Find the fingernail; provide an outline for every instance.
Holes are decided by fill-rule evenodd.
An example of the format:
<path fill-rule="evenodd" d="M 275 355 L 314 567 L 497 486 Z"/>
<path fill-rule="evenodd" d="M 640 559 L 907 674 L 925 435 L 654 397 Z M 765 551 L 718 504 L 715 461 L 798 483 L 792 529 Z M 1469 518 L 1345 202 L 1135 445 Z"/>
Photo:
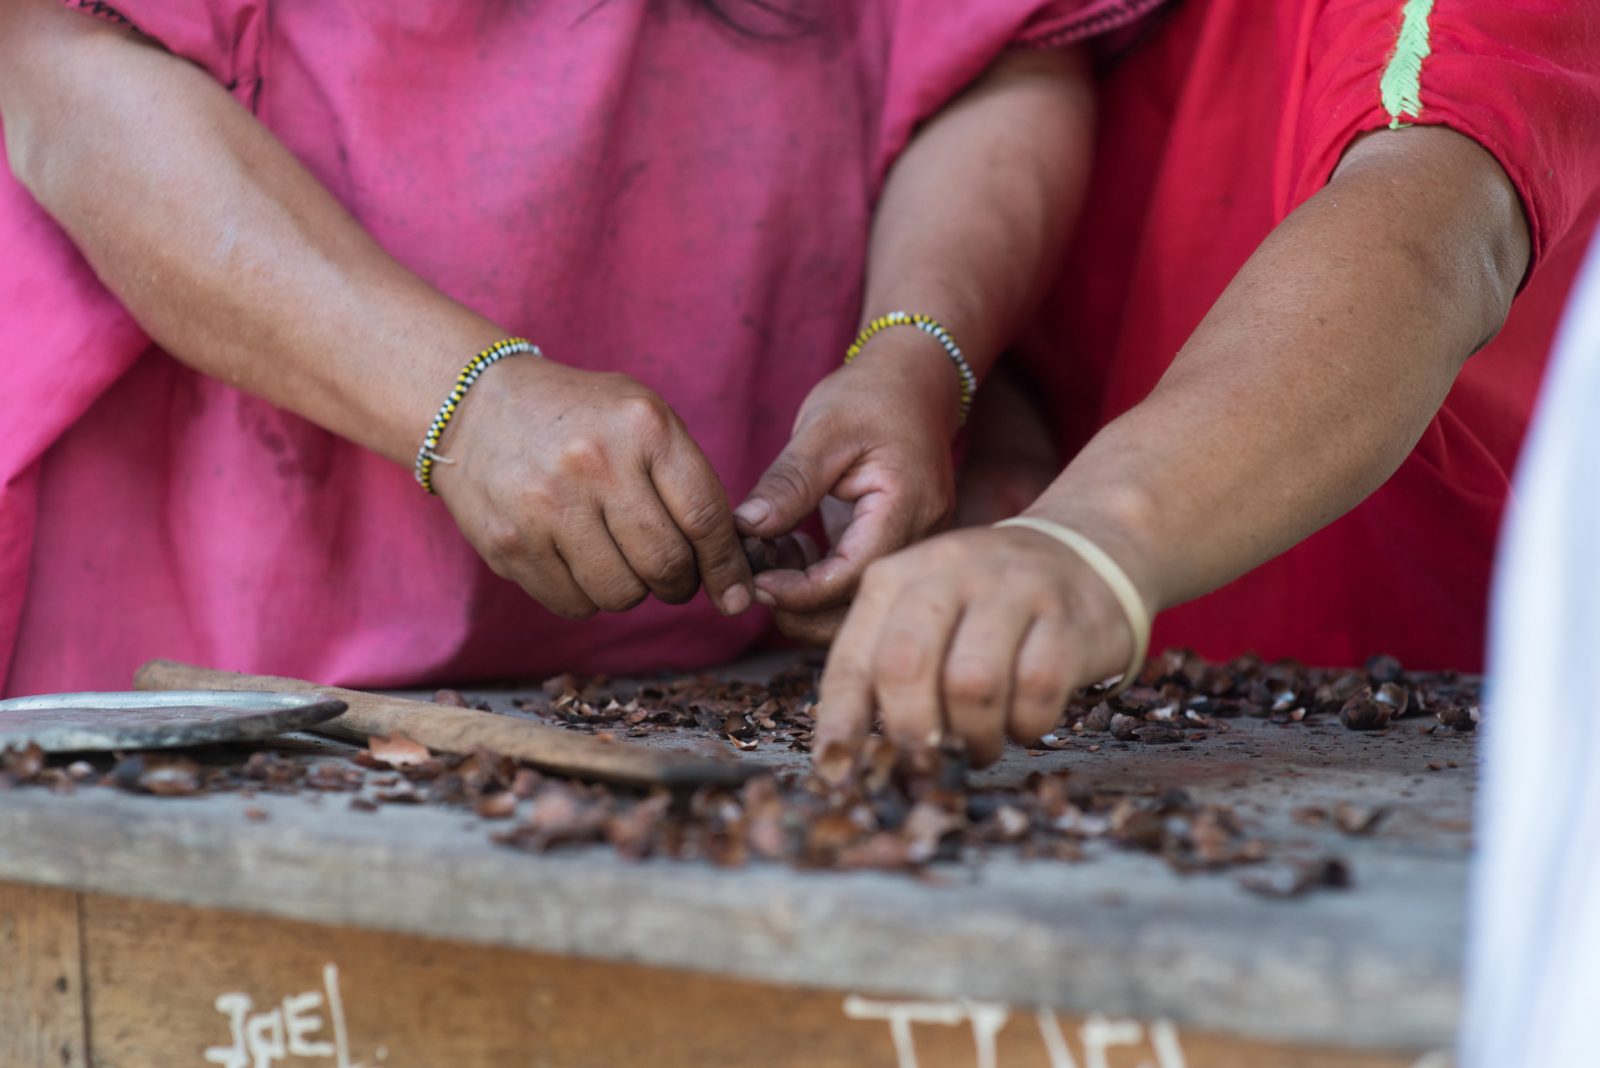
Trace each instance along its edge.
<path fill-rule="evenodd" d="M 769 608 L 776 607 L 777 602 L 771 594 L 764 590 L 758 587 L 754 593 L 754 600 L 759 604 Z"/>
<path fill-rule="evenodd" d="M 767 501 L 761 498 L 752 498 L 739 506 L 734 513 L 734 518 L 751 526 L 757 526 L 769 518 L 773 510 L 772 505 Z"/>
<path fill-rule="evenodd" d="M 740 614 L 749 608 L 751 603 L 751 594 L 749 589 L 742 585 L 737 585 L 730 588 L 724 593 L 721 605 L 724 615 L 732 616 Z"/>

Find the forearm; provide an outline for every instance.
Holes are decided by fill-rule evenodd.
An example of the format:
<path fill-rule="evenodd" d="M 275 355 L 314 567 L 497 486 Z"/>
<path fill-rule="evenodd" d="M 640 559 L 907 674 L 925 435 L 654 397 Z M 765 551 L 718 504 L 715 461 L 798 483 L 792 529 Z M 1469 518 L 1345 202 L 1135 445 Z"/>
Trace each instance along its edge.
<path fill-rule="evenodd" d="M 875 214 L 862 319 L 899 309 L 934 316 L 952 331 L 981 379 L 1054 278 L 1083 198 L 1092 150 L 1094 99 L 1087 59 L 1079 50 L 1009 52 L 981 80 L 921 128 L 891 170 Z"/>
<path fill-rule="evenodd" d="M 158 344 L 195 369 L 269 400 L 398 461 L 408 463 L 437 402 L 466 355 L 499 336 L 494 324 L 447 299 L 393 261 L 275 139 L 203 72 L 117 29 L 69 12 L 12 1 L 7 32 L 18 35 L 4 51 L 0 99 L 12 169 L 78 245 L 101 278 Z"/>
<path fill-rule="evenodd" d="M 1468 139 L 1446 130 L 1416 129 L 1374 135 L 1352 149 L 1332 182 L 1277 228 L 1241 270 L 1147 399 L 1102 430 L 1029 512 L 1082 528 L 1125 563 L 1153 607 L 1164 608 L 1209 591 L 1290 547 L 1363 500 L 1398 468 L 1441 405 L 1463 361 L 1498 330 L 1528 261 L 1528 237 L 1517 196 L 1493 158 Z"/>

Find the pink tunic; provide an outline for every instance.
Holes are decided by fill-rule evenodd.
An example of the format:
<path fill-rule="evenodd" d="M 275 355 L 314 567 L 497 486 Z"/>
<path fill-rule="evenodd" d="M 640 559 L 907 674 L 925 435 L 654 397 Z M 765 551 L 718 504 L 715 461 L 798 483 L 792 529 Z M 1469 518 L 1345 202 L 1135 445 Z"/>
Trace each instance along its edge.
<path fill-rule="evenodd" d="M 836 364 L 857 315 L 871 205 L 885 170 L 912 130 L 1010 46 L 1072 41 L 1124 25 L 1154 3 L 1132 0 L 867 0 L 811 6 L 832 13 L 797 40 L 759 40 L 731 31 L 688 0 L 501 0 L 323 4 L 246 0 L 129 0 L 120 7 L 138 28 L 226 83 L 393 255 L 445 292 L 576 367 L 627 372 L 660 392 L 684 418 L 736 502 L 780 449 L 806 391 Z M 151 345 L 55 227 L 3 171 L 0 178 L 0 422 L 8 429 L 0 463 L 0 693 L 125 687 L 136 665 L 153 655 L 359 686 L 694 666 L 735 656 L 763 635 L 763 613 L 723 620 L 703 598 L 681 608 L 650 602 L 630 613 L 573 624 L 554 617 L 479 562 L 440 503 L 422 495 L 405 471 L 266 403 L 191 372 Z"/>

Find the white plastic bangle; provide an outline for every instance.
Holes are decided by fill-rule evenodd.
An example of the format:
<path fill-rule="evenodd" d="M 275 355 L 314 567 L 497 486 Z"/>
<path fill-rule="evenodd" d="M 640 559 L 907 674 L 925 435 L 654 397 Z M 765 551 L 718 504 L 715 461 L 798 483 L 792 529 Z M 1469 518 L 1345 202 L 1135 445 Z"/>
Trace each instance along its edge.
<path fill-rule="evenodd" d="M 1121 606 L 1133 638 L 1133 647 L 1128 664 L 1120 680 L 1106 696 L 1115 697 L 1127 689 L 1137 677 L 1146 659 L 1152 627 L 1151 614 L 1143 599 L 1121 566 L 1108 554 L 1085 535 L 1055 522 L 1033 517 L 1015 517 L 993 524 L 997 528 L 1016 527 L 1029 529 L 1058 541 L 1079 556 L 1109 588 Z"/>

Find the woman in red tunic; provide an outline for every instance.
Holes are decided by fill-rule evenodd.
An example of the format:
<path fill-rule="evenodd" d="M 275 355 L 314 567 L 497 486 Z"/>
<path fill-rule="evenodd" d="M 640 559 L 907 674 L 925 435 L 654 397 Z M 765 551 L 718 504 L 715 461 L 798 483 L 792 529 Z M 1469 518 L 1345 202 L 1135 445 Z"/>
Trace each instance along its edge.
<path fill-rule="evenodd" d="M 1150 613 L 1162 612 L 1153 640 L 1227 657 L 1247 650 L 1337 665 L 1387 650 L 1415 668 L 1479 668 L 1492 552 L 1510 473 L 1560 307 L 1594 223 L 1600 175 L 1600 23 L 1588 9 L 1554 0 L 1464 0 L 1436 7 L 1428 0 L 1191 0 L 1178 6 L 1106 83 L 1090 202 L 1068 269 L 1027 351 L 1069 464 L 1027 510 L 1031 527 L 965 530 L 925 542 L 870 567 L 825 672 L 819 743 L 860 733 L 880 708 L 890 734 L 916 743 L 952 730 L 983 760 L 994 758 L 1005 732 L 1026 740 L 1051 729 L 1070 689 L 1135 667 Z M 760 582 L 804 613 L 804 585 L 788 576 Z"/>

